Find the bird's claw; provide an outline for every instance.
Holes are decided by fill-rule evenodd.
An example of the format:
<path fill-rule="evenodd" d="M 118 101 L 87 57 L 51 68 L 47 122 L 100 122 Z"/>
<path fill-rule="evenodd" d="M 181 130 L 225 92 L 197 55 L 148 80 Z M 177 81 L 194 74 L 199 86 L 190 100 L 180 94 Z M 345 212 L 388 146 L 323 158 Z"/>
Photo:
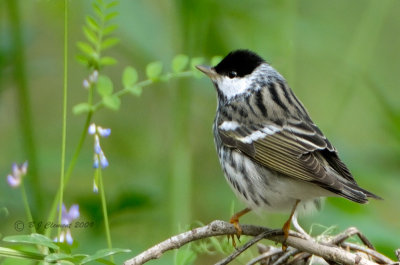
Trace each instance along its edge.
<path fill-rule="evenodd" d="M 232 217 L 230 220 L 230 222 L 234 227 L 236 231 L 236 234 L 226 235 L 228 236 L 228 241 L 229 243 L 229 239 L 232 238 L 232 244 L 235 249 L 236 247 L 235 235 L 236 235 L 238 241 L 240 242 L 240 237 L 242 233 L 242 230 L 239 223 L 239 219 L 236 217 Z"/>
<path fill-rule="evenodd" d="M 290 219 L 286 221 L 282 229 L 284 234 L 284 238 L 282 244 L 282 250 L 285 251 L 287 250 L 287 245 L 285 244 L 287 239 L 289 235 L 289 232 L 291 224 L 291 219 Z"/>

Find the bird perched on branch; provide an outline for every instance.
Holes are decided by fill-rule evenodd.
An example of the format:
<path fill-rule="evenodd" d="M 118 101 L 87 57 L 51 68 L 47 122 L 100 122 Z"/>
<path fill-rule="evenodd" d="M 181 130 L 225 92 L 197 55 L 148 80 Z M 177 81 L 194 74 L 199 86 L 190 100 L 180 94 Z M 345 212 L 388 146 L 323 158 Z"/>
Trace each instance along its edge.
<path fill-rule="evenodd" d="M 248 50 L 238 50 L 230 53 L 217 65 L 213 67 L 200 65 L 196 67 L 212 80 L 217 92 L 218 105 L 213 127 L 214 138 L 219 160 L 227 180 L 234 192 L 249 207 L 233 215 L 230 221 L 235 227 L 240 237 L 239 217 L 254 209 L 263 209 L 271 211 L 291 211 L 290 217 L 283 226 L 284 236 L 288 237 L 291 221 L 296 218 L 296 209 L 320 208 L 322 196 L 342 197 L 358 203 L 366 203 L 369 198 L 381 199 L 380 197 L 360 187 L 344 163 L 340 160 L 337 151 L 311 119 L 306 109 L 294 94 L 283 77 L 260 56 Z"/>

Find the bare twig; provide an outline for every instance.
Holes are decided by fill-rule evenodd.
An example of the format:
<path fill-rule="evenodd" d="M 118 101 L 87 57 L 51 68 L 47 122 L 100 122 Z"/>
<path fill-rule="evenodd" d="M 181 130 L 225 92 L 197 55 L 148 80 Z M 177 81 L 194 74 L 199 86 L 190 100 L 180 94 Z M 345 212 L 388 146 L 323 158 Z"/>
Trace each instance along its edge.
<path fill-rule="evenodd" d="M 255 237 L 239 248 L 230 255 L 214 265 L 226 265 L 242 253 L 247 249 L 256 243 L 264 238 L 267 238 L 274 235 L 282 234 L 282 230 L 280 229 L 278 230 L 271 230 L 263 232 Z"/>
<path fill-rule="evenodd" d="M 142 264 L 150 260 L 160 258 L 163 253 L 169 250 L 176 249 L 190 242 L 201 239 L 215 236 L 224 235 L 231 235 L 236 233 L 234 226 L 229 223 L 222 221 L 217 220 L 205 226 L 197 228 L 191 230 L 172 237 L 154 246 L 143 252 L 137 256 L 129 260 L 125 261 L 124 265 L 133 265 Z M 262 227 L 253 226 L 245 225 L 241 225 L 241 227 L 245 232 L 241 233 L 244 235 L 256 236 L 265 231 L 270 231 L 270 229 Z"/>
<path fill-rule="evenodd" d="M 360 239 L 367 247 L 371 249 L 375 249 L 373 245 L 370 242 L 358 229 L 354 227 L 350 227 L 343 232 L 335 236 L 335 237 L 328 241 L 328 243 L 334 244 L 337 245 L 343 242 L 353 235 L 357 235 Z"/>
<path fill-rule="evenodd" d="M 176 249 L 190 242 L 205 238 L 223 235 L 229 235 L 236 234 L 236 230 L 232 224 L 222 221 L 217 220 L 205 226 L 194 229 L 174 236 L 148 249 L 132 259 L 125 261 L 124 265 L 133 265 L 142 264 L 152 259 L 157 259 L 161 257 L 163 253 L 169 250 Z M 330 263 L 333 262 L 349 265 L 376 265 L 378 264 L 366 258 L 354 253 L 348 252 L 336 246 L 330 246 L 318 242 L 297 237 L 297 234 L 291 232 L 285 243 L 288 246 L 290 246 L 304 252 L 321 257 Z M 275 230 L 259 226 L 245 225 L 241 225 L 242 231 L 242 235 L 255 236 L 265 233 L 265 238 L 280 243 L 284 241 L 282 232 L 277 233 Z M 390 263 L 394 263 L 392 260 Z"/>
<path fill-rule="evenodd" d="M 277 248 L 273 248 L 269 250 L 265 252 L 264 252 L 260 255 L 255 258 L 254 258 L 247 263 L 246 265 L 253 265 L 259 262 L 264 259 L 271 257 L 280 253 L 282 253 L 282 250 Z"/>
<path fill-rule="evenodd" d="M 352 243 L 347 242 L 343 242 L 340 244 L 344 247 L 348 247 L 353 250 L 360 251 L 372 256 L 373 257 L 380 263 L 390 264 L 394 262 L 393 261 L 375 250 L 374 249 L 366 248 L 362 246 Z"/>
<path fill-rule="evenodd" d="M 297 249 L 291 248 L 289 249 L 280 257 L 272 264 L 275 265 L 279 265 L 284 263 L 285 262 L 292 256 L 299 252 L 299 250 Z"/>

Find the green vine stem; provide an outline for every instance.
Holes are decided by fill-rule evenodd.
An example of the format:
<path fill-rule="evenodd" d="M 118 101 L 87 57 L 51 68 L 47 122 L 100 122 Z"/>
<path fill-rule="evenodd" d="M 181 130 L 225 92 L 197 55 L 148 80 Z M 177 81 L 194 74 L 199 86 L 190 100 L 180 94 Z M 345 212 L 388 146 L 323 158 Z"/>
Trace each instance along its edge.
<path fill-rule="evenodd" d="M 22 198 L 28 220 L 28 222 L 33 222 L 34 220 L 32 216 L 32 215 L 29 204 L 25 188 L 24 180 L 22 180 L 21 183 L 20 187 L 21 191 Z M 31 227 L 31 231 L 32 233 L 36 233 L 36 230 L 35 225 L 32 225 Z"/>
<path fill-rule="evenodd" d="M 97 167 L 95 174 L 99 175 L 98 176 L 99 184 L 99 188 L 101 199 L 102 209 L 104 218 L 104 222 L 107 240 L 107 244 L 109 249 L 112 249 L 112 243 L 110 229 L 108 215 L 106 201 L 104 185 L 102 175 L 102 171 L 100 166 L 98 169 Z M 111 257 L 111 261 L 114 262 L 113 257 L 112 255 Z"/>
<path fill-rule="evenodd" d="M 86 137 L 88 128 L 90 124 L 93 113 L 93 112 L 89 111 L 87 115 L 84 127 L 79 140 L 77 147 L 76 147 L 71 161 L 65 174 L 64 183 L 66 186 L 72 174 L 73 170 L 74 169 L 81 150 L 83 146 L 84 141 Z M 48 221 L 53 221 L 55 217 L 57 211 L 57 207 L 60 199 L 61 189 L 61 187 L 60 187 L 53 201 L 53 203 L 48 216 Z M 51 232 L 51 229 L 47 229 L 45 232 L 45 236 L 49 236 Z"/>
<path fill-rule="evenodd" d="M 87 134 L 88 128 L 90 124 L 94 112 L 103 107 L 104 105 L 102 100 L 93 105 L 94 89 L 92 85 L 89 89 L 88 100 L 87 102 L 89 106 L 92 106 L 91 110 L 87 114 L 85 124 L 80 137 L 79 142 L 75 150 L 72 158 L 64 177 L 64 187 L 68 182 L 74 169 L 81 150 Z M 160 81 L 166 81 L 172 78 L 178 78 L 193 77 L 194 75 L 193 70 L 176 73 L 168 73 L 160 77 L 159 80 L 154 80 L 150 79 L 144 80 L 134 85 L 137 87 L 143 88 Z M 53 201 L 53 203 L 47 219 L 49 221 L 53 221 L 55 217 L 57 211 L 57 207 L 60 200 L 61 189 L 60 187 Z M 115 96 L 120 97 L 130 92 L 130 88 L 124 88 L 114 93 Z M 45 235 L 48 236 L 50 235 L 51 231 L 50 229 L 45 231 Z"/>
<path fill-rule="evenodd" d="M 68 9 L 68 0 L 65 0 L 64 3 L 64 73 L 63 96 L 63 110 L 62 133 L 61 159 L 60 180 L 60 184 L 59 207 L 58 223 L 61 224 L 62 217 L 62 213 L 61 208 L 62 210 L 63 197 L 64 187 L 65 165 L 66 141 L 67 112 L 67 102 L 68 80 Z M 61 226 L 59 226 L 57 236 L 59 239 L 61 231 Z"/>
<path fill-rule="evenodd" d="M 178 73 L 168 73 L 161 76 L 156 80 L 150 79 L 144 80 L 134 85 L 136 87 L 143 88 L 157 82 L 170 80 L 172 78 L 176 78 L 193 77 L 194 75 L 192 70 L 188 70 L 190 71 L 186 71 Z M 119 98 L 124 95 L 128 93 L 130 93 L 130 88 L 124 88 L 114 93 L 113 95 L 119 97 Z M 104 106 L 103 100 L 100 101 L 93 105 L 92 110 L 92 111 L 96 111 Z"/>

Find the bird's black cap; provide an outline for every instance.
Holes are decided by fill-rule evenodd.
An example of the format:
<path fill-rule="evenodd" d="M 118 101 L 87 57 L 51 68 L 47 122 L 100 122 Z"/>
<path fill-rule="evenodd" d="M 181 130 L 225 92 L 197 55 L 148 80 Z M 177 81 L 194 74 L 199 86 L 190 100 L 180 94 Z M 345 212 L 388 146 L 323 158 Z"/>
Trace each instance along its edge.
<path fill-rule="evenodd" d="M 248 50 L 237 50 L 229 53 L 219 64 L 214 67 L 215 71 L 219 74 L 229 76 L 233 72 L 235 72 L 236 76 L 241 77 L 252 73 L 255 68 L 266 61 L 260 57 L 260 56 L 253 52 Z"/>

